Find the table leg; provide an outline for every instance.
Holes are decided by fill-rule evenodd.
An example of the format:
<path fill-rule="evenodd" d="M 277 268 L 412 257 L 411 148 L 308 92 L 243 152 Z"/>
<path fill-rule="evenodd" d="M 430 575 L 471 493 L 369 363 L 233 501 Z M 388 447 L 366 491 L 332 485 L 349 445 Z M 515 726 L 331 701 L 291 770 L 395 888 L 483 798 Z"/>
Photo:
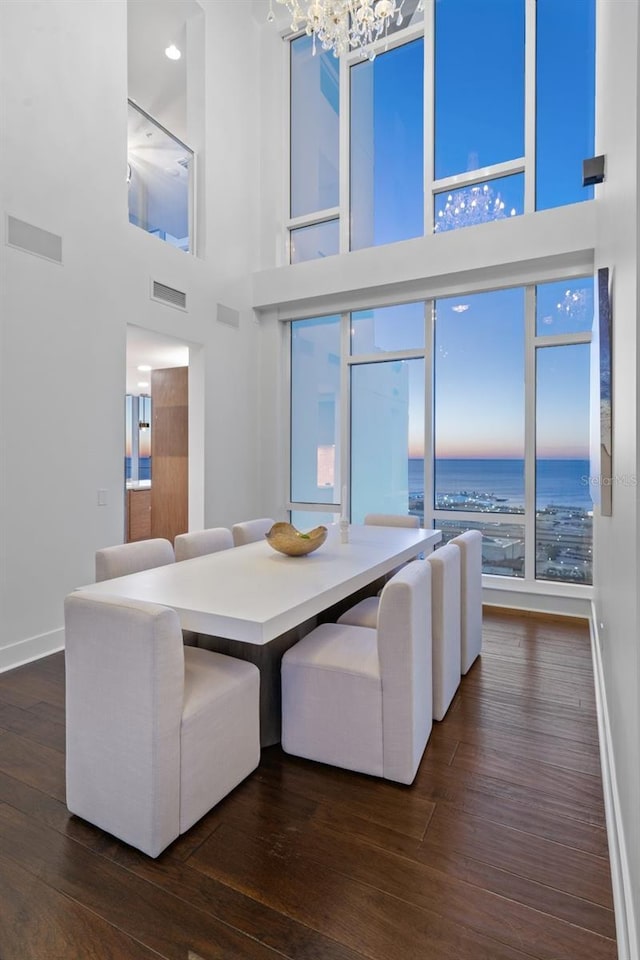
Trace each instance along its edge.
<path fill-rule="evenodd" d="M 198 646 L 253 663 L 260 669 L 260 740 L 262 748 L 280 743 L 281 738 L 281 680 L 280 671 L 282 658 L 285 652 L 316 626 L 318 622 L 335 622 L 340 614 L 364 597 L 374 594 L 384 585 L 384 577 L 376 581 L 315 617 L 308 620 L 263 645 L 257 645 L 220 637 L 198 634 Z"/>
<path fill-rule="evenodd" d="M 260 740 L 262 748 L 279 743 L 281 739 L 281 690 L 280 667 L 283 654 L 307 633 L 317 625 L 315 617 L 263 645 L 257 645 L 229 639 L 199 634 L 198 646 L 253 663 L 260 669 Z"/>

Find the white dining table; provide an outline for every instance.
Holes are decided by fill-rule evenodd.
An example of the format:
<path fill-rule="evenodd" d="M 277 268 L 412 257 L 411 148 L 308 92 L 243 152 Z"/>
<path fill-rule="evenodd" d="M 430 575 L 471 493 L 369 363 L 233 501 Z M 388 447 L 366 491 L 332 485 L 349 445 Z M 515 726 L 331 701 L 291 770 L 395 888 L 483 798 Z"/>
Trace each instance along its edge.
<path fill-rule="evenodd" d="M 263 745 L 279 741 L 280 726 L 280 697 L 279 676 L 280 660 L 286 649 L 312 628 L 319 614 L 375 583 L 402 563 L 429 552 L 442 539 L 440 530 L 350 525 L 348 543 L 342 543 L 337 524 L 330 526 L 326 542 L 317 550 L 304 557 L 288 557 L 275 552 L 265 540 L 81 587 L 82 591 L 156 603 L 173 608 L 178 614 L 182 628 L 200 634 L 200 644 L 257 663 L 261 670 L 261 737 Z"/>

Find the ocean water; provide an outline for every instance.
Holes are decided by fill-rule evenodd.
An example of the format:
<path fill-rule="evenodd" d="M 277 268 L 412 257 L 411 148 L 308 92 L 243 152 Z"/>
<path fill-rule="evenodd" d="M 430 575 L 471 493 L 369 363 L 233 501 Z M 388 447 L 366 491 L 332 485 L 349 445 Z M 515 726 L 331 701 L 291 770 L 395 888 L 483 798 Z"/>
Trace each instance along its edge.
<path fill-rule="evenodd" d="M 507 507 L 524 506 L 524 461 L 515 459 L 438 459 L 435 468 L 436 495 L 470 493 L 484 494 L 496 498 Z M 549 505 L 574 506 L 587 510 L 592 509 L 589 480 L 589 461 L 582 459 L 547 459 L 538 461 L 536 476 L 536 504 L 539 509 Z M 424 461 L 420 459 L 409 459 L 408 466 L 409 493 L 414 495 L 423 494 Z"/>
<path fill-rule="evenodd" d="M 139 457 L 139 480 L 151 480 L 151 457 Z M 125 457 L 125 479 L 131 479 L 131 457 Z"/>

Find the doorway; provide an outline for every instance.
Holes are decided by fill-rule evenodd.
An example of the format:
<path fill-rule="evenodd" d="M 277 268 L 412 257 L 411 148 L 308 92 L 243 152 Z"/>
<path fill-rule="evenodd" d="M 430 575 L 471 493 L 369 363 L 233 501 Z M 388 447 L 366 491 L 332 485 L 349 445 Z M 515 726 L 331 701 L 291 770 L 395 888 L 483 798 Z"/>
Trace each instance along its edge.
<path fill-rule="evenodd" d="M 127 325 L 126 375 L 125 498 L 125 543 L 159 536 L 173 541 L 176 534 L 186 531 L 203 512 L 200 492 L 203 486 L 199 473 L 202 468 L 201 457 L 191 457 L 194 440 L 200 447 L 199 426 L 201 421 L 202 388 L 200 346 L 134 325 Z"/>

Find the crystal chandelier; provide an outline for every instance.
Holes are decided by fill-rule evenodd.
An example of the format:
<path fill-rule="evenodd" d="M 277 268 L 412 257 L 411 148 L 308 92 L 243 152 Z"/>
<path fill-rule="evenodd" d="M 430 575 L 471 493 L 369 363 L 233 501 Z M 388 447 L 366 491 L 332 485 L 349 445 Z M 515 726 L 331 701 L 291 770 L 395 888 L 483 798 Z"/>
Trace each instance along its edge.
<path fill-rule="evenodd" d="M 382 37 L 386 37 L 394 21 L 399 27 L 403 21 L 402 9 L 406 0 L 275 0 L 280 4 L 286 5 L 292 16 L 291 28 L 294 33 L 302 29 L 313 38 L 313 53 L 315 53 L 316 37 L 326 52 L 332 49 L 334 56 L 338 57 L 352 50 L 358 50 L 363 58 L 372 60 L 376 57 L 372 44 Z M 273 0 L 269 0 L 270 8 L 267 20 L 272 23 L 275 18 L 272 4 Z M 424 0 L 419 0 L 417 10 L 424 10 Z"/>
<path fill-rule="evenodd" d="M 483 186 L 479 184 L 456 190 L 448 195 L 444 207 L 438 211 L 434 228 L 435 232 L 442 232 L 495 220 L 516 216 L 516 209 L 507 210 L 499 192 L 494 191 L 486 182 Z"/>

